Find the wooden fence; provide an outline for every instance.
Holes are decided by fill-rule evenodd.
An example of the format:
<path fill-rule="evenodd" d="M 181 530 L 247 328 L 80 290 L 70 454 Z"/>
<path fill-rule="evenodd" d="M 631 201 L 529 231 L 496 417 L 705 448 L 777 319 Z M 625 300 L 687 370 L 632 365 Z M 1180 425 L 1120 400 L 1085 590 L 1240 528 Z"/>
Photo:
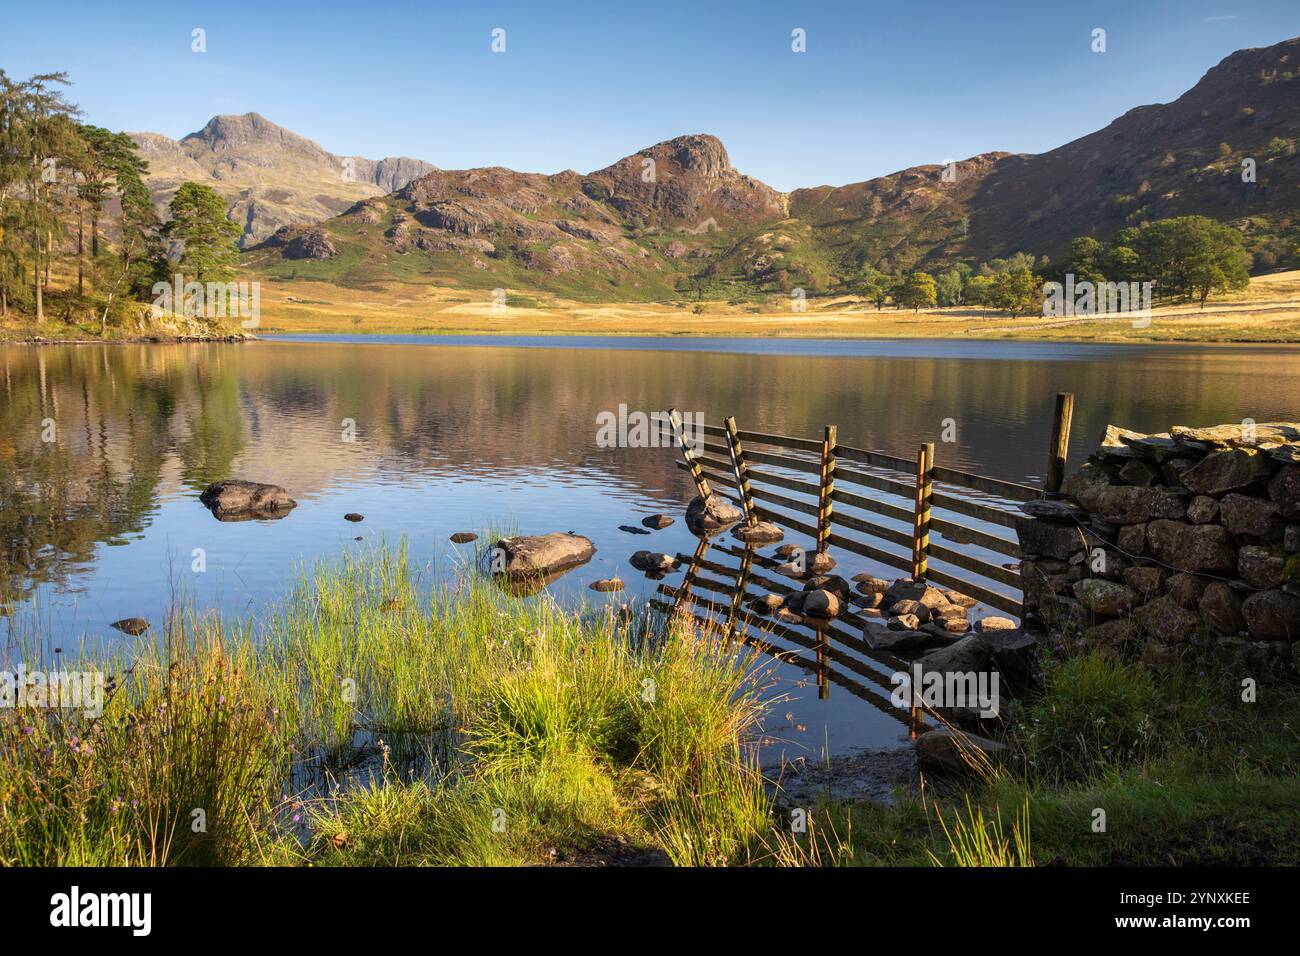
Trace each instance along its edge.
<path fill-rule="evenodd" d="M 1015 523 L 1021 503 L 1057 494 L 1063 477 L 1073 406 L 1073 394 L 1061 393 L 1057 397 L 1044 483 L 1042 488 L 978 475 L 940 465 L 934 443 L 921 443 L 915 460 L 839 444 L 836 425 L 827 426 L 821 439 L 790 437 L 740 429 L 731 416 L 721 426 L 699 425 L 703 439 L 690 444 L 675 409 L 668 419 L 684 458 L 677 465 L 691 472 L 701 496 L 717 493 L 739 505 L 747 518 L 763 518 L 812 539 L 819 553 L 836 546 L 914 578 L 954 589 L 1019 618 L 1023 612 Z"/>

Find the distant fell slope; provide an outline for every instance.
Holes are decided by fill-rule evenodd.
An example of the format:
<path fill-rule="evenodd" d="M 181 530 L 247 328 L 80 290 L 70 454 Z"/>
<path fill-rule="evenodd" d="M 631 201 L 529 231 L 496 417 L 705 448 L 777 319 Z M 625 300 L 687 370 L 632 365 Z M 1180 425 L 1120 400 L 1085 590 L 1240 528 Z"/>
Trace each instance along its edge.
<path fill-rule="evenodd" d="M 1173 216 L 1198 214 L 1238 224 L 1248 232 L 1258 225 L 1248 221 L 1260 215 L 1275 224 L 1295 219 L 1300 210 L 1300 165 L 1296 147 L 1300 134 L 1300 37 L 1263 48 L 1237 51 L 1209 70 L 1196 85 L 1170 104 L 1137 107 L 1095 132 L 1043 154 L 1009 158 L 978 183 L 969 203 L 971 232 L 961 251 L 980 259 L 1026 249 L 1055 258 L 1065 253 L 1070 239 L 1083 234 L 1106 238 L 1122 227 Z M 1243 163 L 1247 158 L 1255 161 L 1255 182 L 1242 182 Z"/>
<path fill-rule="evenodd" d="M 333 155 L 313 141 L 284 128 L 255 113 L 215 116 L 200 130 L 176 141 L 156 133 L 130 133 L 150 167 L 148 181 L 155 204 L 163 211 L 181 182 L 198 181 L 214 187 L 230 204 L 229 216 L 244 227 L 240 245 L 246 247 L 266 239 L 277 229 L 290 223 L 317 222 L 343 212 L 358 200 L 398 190 L 413 179 L 434 169 L 430 163 L 404 157 L 390 157 L 378 160 Z"/>

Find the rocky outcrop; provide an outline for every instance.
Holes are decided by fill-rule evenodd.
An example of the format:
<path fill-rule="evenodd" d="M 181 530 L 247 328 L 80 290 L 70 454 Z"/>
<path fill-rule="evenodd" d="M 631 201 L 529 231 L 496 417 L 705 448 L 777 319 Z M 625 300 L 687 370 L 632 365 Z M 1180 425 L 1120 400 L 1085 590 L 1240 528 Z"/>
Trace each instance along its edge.
<path fill-rule="evenodd" d="M 1168 433 L 1146 435 L 1110 426 L 1096 453 L 1061 485 L 1064 504 L 1077 513 L 1053 515 L 1049 509 L 1026 507 L 1032 515 L 1018 520 L 1026 616 L 1094 645 L 1127 649 L 1153 666 L 1166 666 L 1180 646 L 1203 639 L 1265 649 L 1264 658 L 1294 661 L 1289 645 L 1300 640 L 1300 424 L 1249 423 L 1205 428 L 1172 427 Z"/>
<path fill-rule="evenodd" d="M 337 249 L 321 228 L 306 228 L 298 226 L 285 226 L 276 231 L 266 242 L 267 246 L 280 248 L 284 258 L 294 260 L 326 260 L 337 256 Z"/>
<path fill-rule="evenodd" d="M 695 134 L 664 141 L 590 174 L 582 182 L 583 192 L 593 200 L 606 202 L 627 218 L 656 225 L 681 226 L 694 230 L 711 217 L 718 223 L 757 222 L 780 218 L 784 208 L 779 192 L 735 170 L 721 141 L 712 135 Z M 681 251 L 674 248 L 673 253 L 680 257 Z"/>

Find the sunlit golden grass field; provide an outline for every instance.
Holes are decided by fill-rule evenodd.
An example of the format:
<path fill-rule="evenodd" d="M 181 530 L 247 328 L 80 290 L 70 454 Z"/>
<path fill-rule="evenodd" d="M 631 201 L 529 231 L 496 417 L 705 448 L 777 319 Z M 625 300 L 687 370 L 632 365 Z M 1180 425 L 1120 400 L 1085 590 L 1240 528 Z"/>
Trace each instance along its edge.
<path fill-rule="evenodd" d="M 363 291 L 310 280 L 266 280 L 262 285 L 260 333 L 298 333 L 744 336 L 830 338 L 967 338 L 1121 342 L 1300 342 L 1300 270 L 1255 277 L 1246 293 L 1221 301 L 1211 300 L 1203 311 L 1193 303 L 1156 307 L 1149 327 L 1136 329 L 1128 320 L 1045 319 L 1041 316 L 1012 317 L 971 307 L 907 311 L 888 307 L 882 312 L 854 297 L 808 298 L 806 312 L 794 313 L 783 296 L 738 305 L 719 301 L 660 303 L 593 304 L 565 301 L 541 293 L 511 294 L 506 306 L 494 306 L 488 292 L 395 282 Z"/>

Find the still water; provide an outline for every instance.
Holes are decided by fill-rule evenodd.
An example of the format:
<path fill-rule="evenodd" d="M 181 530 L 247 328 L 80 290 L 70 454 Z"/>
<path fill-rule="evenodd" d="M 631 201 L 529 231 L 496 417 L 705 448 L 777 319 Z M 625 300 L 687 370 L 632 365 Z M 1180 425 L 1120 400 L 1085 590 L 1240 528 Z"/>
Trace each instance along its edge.
<path fill-rule="evenodd" d="M 1058 390 L 1077 394 L 1071 460 L 1079 462 L 1109 421 L 1134 429 L 1300 418 L 1300 350 L 1288 347 L 1148 347 L 996 342 L 303 336 L 236 345 L 0 346 L 0 607 L 0 634 L 39 631 L 51 642 L 117 638 L 109 623 L 133 615 L 160 622 L 177 597 L 231 616 L 258 617 L 284 596 L 303 567 L 342 551 L 405 539 L 414 562 L 446 575 L 473 552 L 446 539 L 456 531 L 577 532 L 596 542 L 596 557 L 551 586 L 561 600 L 644 602 L 683 575 L 649 581 L 626 564 L 637 548 L 691 555 L 697 544 L 679 518 L 694 489 L 669 448 L 603 448 L 597 444 L 597 415 L 620 407 L 649 412 L 676 406 L 714 424 L 734 414 L 742 428 L 813 438 L 836 423 L 841 443 L 911 457 L 921 441 L 938 441 L 938 464 L 1017 481 L 1036 483 L 1046 462 L 1052 404 Z M 775 692 L 788 695 L 767 730 L 807 755 L 893 745 L 906 733 L 860 668 L 885 676 L 890 668 L 841 648 L 835 652 L 856 663 L 818 686 L 815 647 L 777 641 L 792 657 L 778 668 Z M 300 506 L 278 521 L 219 523 L 197 500 L 205 484 L 230 476 L 281 484 Z M 618 530 L 660 510 L 679 516 L 675 525 L 646 537 Z M 586 590 L 589 582 L 616 574 L 628 585 L 610 598 Z M 705 560 L 735 568 L 734 541 L 724 536 Z M 836 573 L 885 570 L 844 553 Z M 205 551 L 206 573 L 190 570 L 195 548 Z M 955 442 L 941 442 L 946 421 L 955 427 Z M 343 520 L 348 511 L 366 516 L 359 525 Z"/>

